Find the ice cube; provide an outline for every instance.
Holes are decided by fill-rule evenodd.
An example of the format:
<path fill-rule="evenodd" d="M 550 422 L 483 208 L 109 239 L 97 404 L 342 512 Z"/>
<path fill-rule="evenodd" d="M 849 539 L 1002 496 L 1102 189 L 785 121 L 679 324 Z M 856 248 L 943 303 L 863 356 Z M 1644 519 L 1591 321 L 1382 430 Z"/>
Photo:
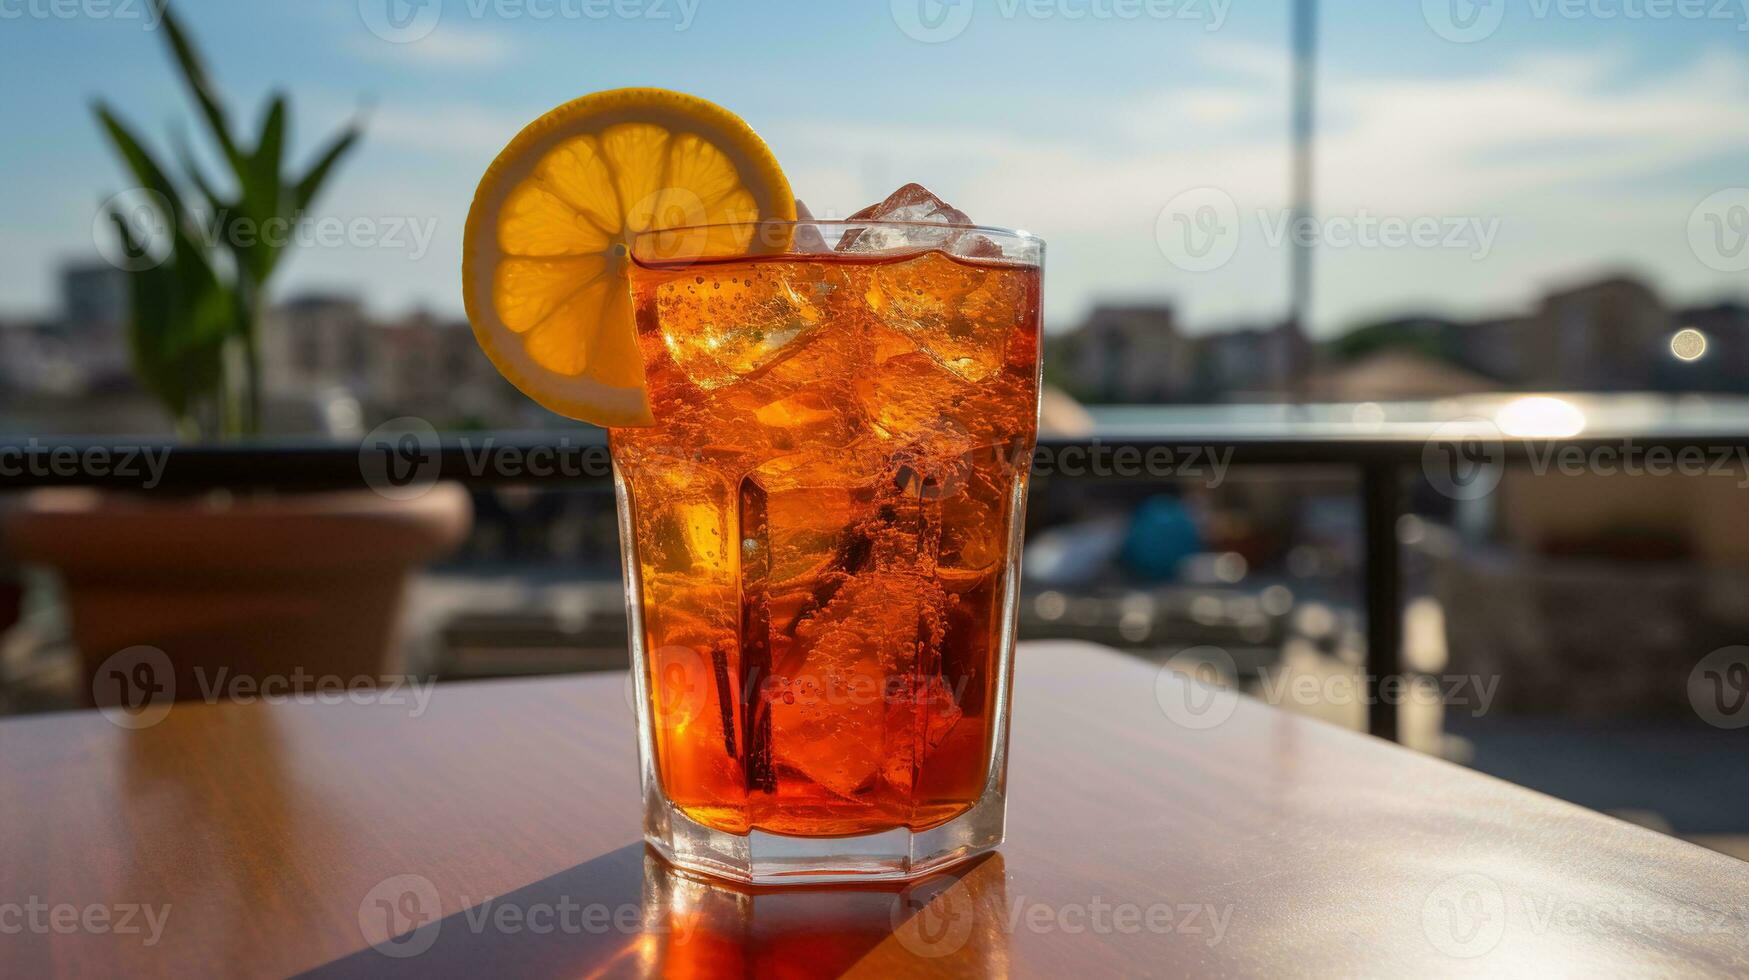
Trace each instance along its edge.
<path fill-rule="evenodd" d="M 767 455 L 801 451 L 825 454 L 849 448 L 867 433 L 868 426 L 853 395 L 852 380 L 858 372 L 866 369 L 865 339 L 857 330 L 821 329 L 798 341 L 794 353 L 781 357 L 723 389 L 715 402 L 718 412 L 731 416 L 721 420 L 744 442 L 756 434 L 766 443 Z M 834 316 L 828 307 L 828 322 Z"/>
<path fill-rule="evenodd" d="M 801 254 L 819 254 L 829 251 L 818 227 L 812 224 L 800 224 L 797 229 L 789 250 Z M 796 199 L 797 222 L 813 222 L 814 217 L 806 204 L 802 200 Z"/>
<path fill-rule="evenodd" d="M 972 223 L 966 214 L 953 207 L 918 183 L 912 182 L 902 186 L 882 201 L 858 211 L 850 216 L 850 221 L 900 221 L 937 223 L 951 225 L 968 225 Z"/>
<path fill-rule="evenodd" d="M 663 341 L 676 365 L 698 386 L 711 391 L 768 366 L 793 353 L 826 321 L 825 302 L 832 290 L 826 281 L 796 282 L 785 275 L 785 266 L 736 266 L 701 269 L 697 275 L 679 277 L 658 287 L 656 301 Z"/>
<path fill-rule="evenodd" d="M 827 604 L 806 616 L 795 628 L 795 641 L 804 654 L 774 668 L 772 707 L 775 761 L 799 772 L 840 796 L 854 798 L 869 786 L 888 758 L 914 758 L 924 710 L 942 711 L 936 689 L 914 683 L 921 652 L 940 647 L 944 595 L 928 577 L 910 573 L 872 572 L 850 577 Z"/>
<path fill-rule="evenodd" d="M 908 351 L 885 359 L 856 380 L 855 390 L 860 404 L 878 433 L 887 439 L 921 443 L 938 452 L 950 453 L 969 446 L 969 434 L 961 416 L 976 413 L 978 389 L 944 368 L 935 358 L 913 346 Z"/>
<path fill-rule="evenodd" d="M 928 254 L 902 262 L 884 265 L 874 272 L 864 299 L 873 313 L 887 324 L 898 327 L 944 368 L 968 382 L 982 382 L 1002 368 L 1009 341 L 1019 333 L 1032 304 L 1026 279 L 1012 270 L 961 263 L 940 254 Z"/>
<path fill-rule="evenodd" d="M 907 248 L 944 250 L 971 257 L 1001 257 L 1001 248 L 984 236 L 963 230 L 974 223 L 965 213 L 955 208 L 919 184 L 906 183 L 881 202 L 865 208 L 850 216 L 849 221 L 913 223 L 920 226 L 937 225 L 941 227 L 883 227 L 853 228 L 846 232 L 838 244 L 838 251 L 884 251 Z"/>
<path fill-rule="evenodd" d="M 1001 447 L 981 447 L 966 454 L 965 475 L 960 485 L 941 500 L 942 534 L 938 561 L 939 575 L 950 591 L 961 591 L 991 572 L 1006 553 L 1007 516 L 1012 474 L 1006 468 L 1007 458 Z"/>
<path fill-rule="evenodd" d="M 891 746 L 883 761 L 883 774 L 890 785 L 908 794 L 913 788 L 917 771 L 927 757 L 938 747 L 962 716 L 962 710 L 954 697 L 954 692 L 944 678 L 936 674 L 903 677 L 899 683 L 888 684 L 893 689 L 887 701 L 887 726 Z"/>

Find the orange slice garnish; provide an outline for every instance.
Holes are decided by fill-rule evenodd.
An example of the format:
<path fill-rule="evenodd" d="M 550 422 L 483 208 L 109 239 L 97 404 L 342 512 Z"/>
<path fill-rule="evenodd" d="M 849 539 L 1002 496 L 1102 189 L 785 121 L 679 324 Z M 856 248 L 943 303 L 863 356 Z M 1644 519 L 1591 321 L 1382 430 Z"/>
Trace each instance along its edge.
<path fill-rule="evenodd" d="M 465 307 L 480 345 L 505 377 L 538 403 L 560 414 L 607 427 L 651 423 L 625 268 L 635 236 L 653 230 L 713 226 L 676 247 L 691 257 L 745 253 L 760 222 L 795 220 L 795 201 L 785 177 L 765 143 L 738 116 L 702 99 L 662 89 L 632 88 L 595 93 L 564 104 L 526 126 L 496 158 L 480 181 L 466 222 L 462 276 Z"/>

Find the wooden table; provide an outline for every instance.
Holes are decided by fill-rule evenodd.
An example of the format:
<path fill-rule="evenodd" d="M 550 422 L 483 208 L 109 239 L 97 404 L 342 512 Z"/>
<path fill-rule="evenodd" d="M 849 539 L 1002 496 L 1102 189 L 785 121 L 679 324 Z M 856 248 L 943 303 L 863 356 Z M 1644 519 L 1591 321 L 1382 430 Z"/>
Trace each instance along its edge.
<path fill-rule="evenodd" d="M 1734 860 L 1387 744 L 1226 695 L 1216 697 L 1145 664 L 1082 644 L 1026 644 L 1019 652 L 1007 843 L 1000 853 L 912 885 L 752 891 L 680 876 L 647 855 L 640 843 L 633 728 L 621 674 L 438 687 L 428 704 L 179 704 L 156 726 L 127 731 L 90 712 L 0 722 L 0 976 L 149 974 L 184 975 L 747 975 L 1315 975 L 1749 973 L 1749 867 Z"/>

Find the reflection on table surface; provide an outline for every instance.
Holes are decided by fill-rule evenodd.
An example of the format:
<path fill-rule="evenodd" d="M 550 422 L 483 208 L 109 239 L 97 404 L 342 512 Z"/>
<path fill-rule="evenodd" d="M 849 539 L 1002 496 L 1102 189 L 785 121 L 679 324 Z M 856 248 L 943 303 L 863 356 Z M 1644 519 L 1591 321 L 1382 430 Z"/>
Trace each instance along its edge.
<path fill-rule="evenodd" d="M 629 845 L 506 895 L 489 898 L 310 972 L 314 977 L 475 975 L 623 977 L 829 977 L 923 972 L 959 976 L 1006 975 L 1009 971 L 1006 878 L 1002 855 L 995 852 L 912 881 L 750 887 L 677 869 L 640 845 Z"/>

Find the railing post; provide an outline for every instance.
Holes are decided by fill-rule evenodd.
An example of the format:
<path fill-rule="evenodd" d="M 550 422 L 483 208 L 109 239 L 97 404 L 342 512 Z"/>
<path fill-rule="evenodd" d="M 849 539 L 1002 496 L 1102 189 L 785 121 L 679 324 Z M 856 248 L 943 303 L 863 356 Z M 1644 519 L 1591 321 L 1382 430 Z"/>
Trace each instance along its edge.
<path fill-rule="evenodd" d="M 1364 539 L 1364 576 L 1366 627 L 1366 690 L 1368 694 L 1368 730 L 1373 735 L 1394 741 L 1399 740 L 1399 707 L 1395 699 L 1389 701 L 1381 695 L 1382 684 L 1401 673 L 1402 620 L 1401 551 L 1396 528 L 1402 511 L 1401 475 L 1395 463 L 1369 462 L 1361 466 Z M 1404 693 L 1401 679 L 1390 686 L 1393 696 Z"/>

